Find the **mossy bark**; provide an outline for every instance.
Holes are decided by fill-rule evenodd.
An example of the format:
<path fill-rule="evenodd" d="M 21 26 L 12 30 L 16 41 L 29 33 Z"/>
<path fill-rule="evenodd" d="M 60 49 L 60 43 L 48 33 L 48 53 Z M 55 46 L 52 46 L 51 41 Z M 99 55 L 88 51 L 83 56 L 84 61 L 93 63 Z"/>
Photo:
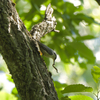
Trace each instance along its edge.
<path fill-rule="evenodd" d="M 15 8 L 14 5 L 11 0 L 0 0 L 0 52 L 2 55 L 6 63 L 14 81 L 20 97 L 21 97 L 21 100 L 58 100 L 57 94 L 54 87 L 51 77 L 44 62 L 36 48 L 34 41 L 30 38 L 29 33 L 25 27 L 22 21 L 21 21 Z"/>

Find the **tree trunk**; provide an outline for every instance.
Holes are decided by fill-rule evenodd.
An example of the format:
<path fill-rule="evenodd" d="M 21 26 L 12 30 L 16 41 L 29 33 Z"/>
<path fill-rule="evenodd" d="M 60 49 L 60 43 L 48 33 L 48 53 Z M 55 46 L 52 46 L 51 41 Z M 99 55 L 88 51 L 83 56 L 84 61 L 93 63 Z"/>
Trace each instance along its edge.
<path fill-rule="evenodd" d="M 36 48 L 34 41 L 30 38 L 29 33 L 25 27 L 22 21 L 21 21 L 15 8 L 14 5 L 11 0 L 0 0 L 0 52 L 2 55 L 6 63 L 14 81 L 20 97 L 21 99 L 22 100 L 58 100 L 57 94 L 54 87 L 51 77 L 44 62 Z"/>

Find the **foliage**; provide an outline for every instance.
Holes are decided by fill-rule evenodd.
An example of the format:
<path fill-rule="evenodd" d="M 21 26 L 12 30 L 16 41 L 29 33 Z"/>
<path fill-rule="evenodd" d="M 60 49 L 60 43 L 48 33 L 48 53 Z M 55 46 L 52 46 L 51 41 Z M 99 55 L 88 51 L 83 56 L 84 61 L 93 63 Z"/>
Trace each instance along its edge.
<path fill-rule="evenodd" d="M 10 74 L 6 74 L 7 80 L 9 80 L 9 81 L 14 83 L 14 82 L 11 75 Z"/>
<path fill-rule="evenodd" d="M 82 93 L 86 93 L 91 92 L 91 94 L 93 90 L 92 87 L 88 87 L 83 85 L 84 84 L 76 84 L 68 85 L 62 84 L 61 86 L 61 83 L 57 82 L 53 82 L 55 83 L 55 87 L 57 91 L 59 99 L 61 100 L 94 100 L 90 97 L 82 94 Z M 67 93 L 75 93 L 73 94 L 77 93 L 81 93 L 81 95 L 78 95 L 68 96 L 66 95 L 65 97 L 65 94 L 69 94 Z M 63 90 L 63 88 L 64 88 L 64 89 Z M 92 99 L 90 99 L 90 98 L 91 98 Z"/>
<path fill-rule="evenodd" d="M 92 98 L 84 95 L 78 95 L 74 96 L 70 96 L 71 100 L 94 100 Z"/>
<path fill-rule="evenodd" d="M 93 23 L 97 24 L 93 18 L 80 12 L 83 8 L 81 5 L 77 7 L 75 7 L 72 3 L 68 2 L 64 2 L 63 0 L 50 0 L 48 1 L 44 0 L 40 2 L 33 0 L 28 0 L 22 1 L 24 0 L 18 0 L 20 1 L 15 1 L 17 2 L 16 7 L 18 11 L 21 18 L 25 24 L 27 29 L 30 31 L 32 26 L 43 20 L 44 16 L 44 10 L 40 10 L 40 6 L 42 5 L 47 6 L 50 2 L 54 10 L 54 16 L 56 17 L 57 21 L 57 29 L 61 30 L 59 31 L 61 32 L 57 33 L 52 32 L 48 34 L 43 39 L 42 37 L 42 42 L 43 42 L 49 46 L 51 48 L 55 50 L 58 55 L 59 55 L 62 62 L 67 63 L 71 62 L 71 60 L 70 59 L 74 57 L 76 62 L 80 64 L 78 65 L 81 65 L 81 63 L 84 63 L 84 69 L 87 63 L 94 64 L 95 62 L 95 57 L 93 53 L 84 43 L 85 39 L 86 40 L 97 38 L 95 36 L 91 35 L 89 35 L 81 36 L 76 28 L 77 25 L 83 21 L 84 21 L 89 25 Z M 85 58 L 86 62 L 83 61 L 83 62 L 79 63 L 79 56 L 80 57 Z M 23 6 L 18 5 L 22 3 Z M 83 2 L 82 0 L 81 2 Z"/>
<path fill-rule="evenodd" d="M 18 99 L 11 94 L 4 92 L 0 92 L 0 100 L 16 100 Z"/>
<path fill-rule="evenodd" d="M 100 80 L 100 68 L 98 66 L 94 66 L 92 70 L 91 68 L 91 73 L 95 82 L 98 83 Z"/>
<path fill-rule="evenodd" d="M 74 84 L 72 85 L 68 85 L 68 86 L 63 89 L 65 90 L 60 91 L 64 94 L 65 93 L 78 92 L 92 92 L 94 90 L 90 87 L 85 87 L 84 85 L 80 84 Z"/>
<path fill-rule="evenodd" d="M 53 32 L 49 33 L 42 38 L 41 42 L 42 42 L 51 48 L 54 49 L 59 56 L 61 60 L 60 64 L 58 63 L 59 65 L 63 62 L 64 65 L 71 64 L 75 65 L 75 63 L 77 63 L 79 67 L 84 69 L 86 70 L 88 65 L 90 64 L 94 65 L 96 59 L 93 52 L 84 42 L 87 40 L 91 40 L 97 38 L 95 35 L 91 34 L 84 35 L 84 33 L 82 33 L 80 34 L 78 29 L 76 28 L 78 27 L 80 23 L 84 23 L 88 26 L 92 24 L 100 25 L 98 22 L 97 22 L 91 17 L 83 13 L 82 12 L 83 8 L 82 3 L 83 5 L 83 0 L 79 0 L 81 1 L 81 5 L 79 6 L 73 6 L 75 5 L 69 2 L 66 2 L 63 0 L 22 0 L 14 0 L 16 3 L 16 8 L 20 16 L 26 27 L 29 31 L 31 30 L 32 26 L 42 21 L 44 17 L 45 11 L 46 10 L 41 10 L 41 5 L 45 8 L 50 2 L 51 4 L 51 5 L 54 10 L 54 11 L 53 15 L 56 17 L 57 21 L 57 29 L 61 31 L 58 33 Z M 90 87 L 88 87 L 82 84 L 73 84 L 73 83 L 69 85 L 67 84 L 63 84 L 57 81 L 54 81 L 55 88 L 57 92 L 59 100 L 93 100 L 88 93 L 91 93 L 92 95 L 93 90 L 92 86 Z M 92 70 L 91 68 L 91 73 L 96 84 L 99 84 L 100 72 L 100 68 L 96 66 L 94 66 Z M 20 97 L 18 95 L 17 89 L 15 87 L 12 91 L 12 95 L 13 93 L 16 97 Z M 48 67 L 50 62 L 46 59 L 44 58 Z M 7 76 L 9 81 L 13 82 L 13 81 L 9 75 Z M 67 66 L 63 66 L 64 71 L 66 67 Z M 74 62 L 70 59 L 74 58 Z M 86 93 L 86 95 L 82 94 L 85 93 Z M 82 59 L 81 61 L 80 63 L 80 59 Z M 77 92 L 78 94 L 75 93 Z M 97 97 L 98 93 L 96 96 Z M 21 3 L 21 7 L 20 5 Z M 1 96 L 0 98 L 1 100 Z"/>
<path fill-rule="evenodd" d="M 2 85 L 1 87 L 0 85 L 0 92 L 3 88 Z"/>

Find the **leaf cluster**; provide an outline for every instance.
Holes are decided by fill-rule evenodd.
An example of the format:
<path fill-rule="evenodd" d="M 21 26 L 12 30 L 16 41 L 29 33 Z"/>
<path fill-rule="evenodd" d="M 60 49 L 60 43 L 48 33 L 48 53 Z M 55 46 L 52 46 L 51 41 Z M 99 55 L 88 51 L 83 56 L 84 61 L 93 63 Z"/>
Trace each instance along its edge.
<path fill-rule="evenodd" d="M 54 82 L 55 84 L 55 86 L 58 94 L 59 100 L 93 100 L 91 97 L 83 94 L 81 93 L 86 93 L 86 94 L 90 92 L 91 94 L 93 91 L 92 87 L 88 87 L 82 84 L 74 84 L 70 85 L 62 84 L 56 81 Z M 68 97 L 68 94 L 73 94 L 71 96 L 69 95 Z"/>
<path fill-rule="evenodd" d="M 60 30 L 60 32 L 58 33 L 53 32 L 49 33 L 44 37 L 43 36 L 42 42 L 45 42 L 47 46 L 48 46 L 56 51 L 60 58 L 63 63 L 73 63 L 70 58 L 74 58 L 75 60 L 75 62 L 77 62 L 81 68 L 86 68 L 87 66 L 87 64 L 94 64 L 96 59 L 92 51 L 89 47 L 88 48 L 84 42 L 84 41 L 93 39 L 97 38 L 92 34 L 84 35 L 84 32 L 83 35 L 79 34 L 79 30 L 75 27 L 79 26 L 79 24 L 84 22 L 88 25 L 90 25 L 94 23 L 99 25 L 93 18 L 89 16 L 84 14 L 81 12 L 83 8 L 82 5 L 78 6 L 77 7 L 73 4 L 69 2 L 65 2 L 64 0 L 15 0 L 16 4 L 16 7 L 18 12 L 26 27 L 29 31 L 31 30 L 32 26 L 40 22 L 44 19 L 45 10 L 40 10 L 42 4 L 44 7 L 45 8 L 50 2 L 52 6 L 52 7 L 54 10 L 54 11 L 53 15 L 56 17 L 57 21 L 57 25 L 56 29 Z M 92 93 L 93 91 L 92 87 L 88 87 L 82 84 L 73 84 L 69 85 L 65 84 L 62 84 L 57 81 L 54 81 L 55 87 L 58 94 L 59 99 L 62 100 L 93 100 L 92 98 L 88 96 L 83 94 L 84 93 Z M 94 66 L 92 70 L 91 68 L 91 73 L 95 82 L 98 83 L 99 83 L 100 73 L 100 68 L 96 66 Z M 12 91 L 12 95 L 13 94 L 18 97 L 18 93 L 15 87 Z M 12 82 L 13 82 L 11 78 L 11 77 L 8 76 L 8 80 Z M 84 60 L 80 62 L 79 60 L 80 58 L 84 59 Z M 80 93 L 78 95 L 74 95 L 76 93 Z M 72 95 L 71 96 L 67 94 L 74 94 Z M 83 0 L 79 0 L 82 2 L 83 4 Z M 21 3 L 21 7 L 20 5 Z M 49 63 L 48 61 L 47 63 Z"/>
<path fill-rule="evenodd" d="M 95 62 L 95 57 L 92 51 L 85 45 L 84 41 L 86 40 L 95 39 L 96 37 L 92 35 L 84 35 L 84 32 L 83 35 L 81 35 L 79 34 L 79 30 L 76 29 L 76 26 L 83 22 L 87 23 L 87 25 L 89 25 L 93 23 L 98 24 L 93 18 L 89 16 L 84 14 L 81 12 L 83 8 L 81 5 L 76 7 L 77 6 L 73 6 L 75 5 L 69 2 L 66 2 L 62 0 L 51 0 L 47 1 L 45 0 L 41 1 L 29 0 L 22 1 L 24 0 L 18 0 L 16 6 L 17 9 L 21 18 L 25 24 L 28 30 L 30 31 L 33 25 L 34 25 L 40 22 L 44 19 L 44 16 L 45 10 L 41 10 L 41 5 L 44 5 L 44 9 L 50 2 L 54 10 L 54 14 L 52 14 L 56 17 L 57 21 L 57 29 L 61 31 L 58 33 L 53 33 L 55 32 L 48 33 L 43 39 L 42 37 L 42 42 L 45 42 L 47 46 L 48 46 L 56 51 L 56 52 L 60 57 L 61 61 L 65 63 L 72 63 L 71 60 L 71 58 L 74 58 L 76 63 L 78 63 L 80 67 L 85 68 L 87 64 L 94 64 Z M 79 58 L 85 59 L 85 61 L 79 62 Z M 21 6 L 20 7 L 20 2 L 23 5 Z M 83 2 L 82 0 L 81 2 Z"/>

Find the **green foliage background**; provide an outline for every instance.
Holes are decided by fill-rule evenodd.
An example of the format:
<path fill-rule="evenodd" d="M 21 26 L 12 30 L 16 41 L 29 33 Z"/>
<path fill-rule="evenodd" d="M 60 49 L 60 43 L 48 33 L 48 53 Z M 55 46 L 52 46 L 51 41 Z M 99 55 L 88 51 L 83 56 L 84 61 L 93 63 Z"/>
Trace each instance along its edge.
<path fill-rule="evenodd" d="M 91 92 L 99 92 L 96 89 L 98 86 L 100 75 L 100 68 L 93 65 L 97 65 L 93 50 L 92 51 L 86 41 L 98 39 L 99 35 L 93 33 L 97 32 L 97 34 L 100 30 L 99 29 L 95 30 L 93 28 L 94 24 L 98 27 L 100 23 L 94 20 L 95 16 L 93 16 L 88 10 L 87 12 L 85 8 L 84 7 L 85 0 L 80 0 L 81 5 L 77 6 L 76 7 L 73 3 L 64 1 L 62 0 L 13 0 L 16 4 L 16 8 L 18 12 L 20 17 L 29 31 L 31 30 L 32 26 L 40 22 L 44 19 L 45 11 L 46 10 L 40 10 L 41 6 L 47 7 L 48 4 L 51 3 L 53 10 L 54 8 L 54 12 L 53 14 L 57 20 L 57 25 L 56 29 L 60 30 L 59 34 L 54 32 L 49 33 L 42 38 L 41 42 L 53 49 L 57 53 L 58 57 L 56 64 L 57 70 L 58 68 L 59 73 L 56 73 L 52 66 L 52 60 L 43 57 L 49 70 L 51 71 L 53 75 L 52 76 L 54 80 L 55 87 L 58 94 L 59 99 L 62 100 L 93 100 L 94 96 Z M 17 98 L 19 96 L 15 87 L 12 92 Z M 11 80 L 11 76 L 8 76 L 8 79 Z M 90 1 L 94 3 L 94 0 Z M 1 100 L 5 100 L 7 99 L 3 99 Z M 6 100 L 10 100 L 12 99 L 8 99 Z M 5 69 L 4 72 L 6 72 Z M 88 12 L 87 14 L 85 13 Z M 64 79 L 64 84 L 63 82 Z M 86 93 L 88 94 L 83 94 Z"/>

